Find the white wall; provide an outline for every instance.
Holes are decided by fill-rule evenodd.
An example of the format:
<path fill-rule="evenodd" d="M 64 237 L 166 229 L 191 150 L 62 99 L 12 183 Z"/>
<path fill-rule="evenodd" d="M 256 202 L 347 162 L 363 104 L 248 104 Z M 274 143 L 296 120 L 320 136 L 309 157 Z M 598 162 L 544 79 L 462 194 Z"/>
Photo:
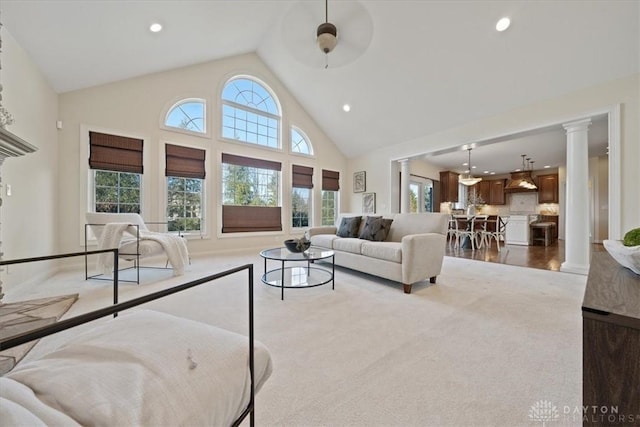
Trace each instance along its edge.
<path fill-rule="evenodd" d="M 58 161 L 56 120 L 57 116 L 57 96 L 35 65 L 7 31 L 2 28 L 2 67 L 3 105 L 14 117 L 15 123 L 7 127 L 9 131 L 38 148 L 36 152 L 23 156 L 7 158 L 2 166 L 3 193 L 2 198 L 2 249 L 5 259 L 12 259 L 48 255 L 58 253 L 57 236 L 58 217 L 57 213 L 58 199 Z M 8 297 L 12 283 L 18 283 L 38 275 L 45 275 L 54 268 L 54 263 L 32 263 L 28 268 L 12 265 L 2 277 Z M 6 185 L 11 185 L 12 196 L 6 196 Z"/>
<path fill-rule="evenodd" d="M 640 73 L 626 78 L 601 84 L 559 97 L 516 109 L 506 113 L 470 123 L 404 143 L 396 144 L 392 140 L 386 147 L 348 161 L 351 170 L 360 170 L 375 171 L 372 183 L 376 188 L 378 200 L 387 200 L 387 206 L 392 206 L 393 186 L 385 185 L 391 175 L 392 160 L 415 156 L 424 153 L 458 146 L 468 143 L 511 134 L 526 129 L 531 129 L 554 123 L 572 120 L 618 103 L 622 104 L 621 113 L 621 145 L 622 157 L 621 172 L 622 176 L 621 189 L 621 230 L 625 231 L 640 226 L 640 193 L 637 189 L 637 184 L 640 180 L 640 132 L 639 128 L 640 106 Z"/>
<path fill-rule="evenodd" d="M 205 183 L 208 195 L 206 219 L 210 232 L 207 239 L 189 241 L 190 250 L 195 253 L 226 251 L 237 249 L 275 246 L 281 244 L 291 231 L 297 234 L 302 232 L 289 229 L 290 170 L 292 163 L 314 167 L 314 222 L 319 225 L 320 209 L 321 169 L 341 171 L 341 188 L 348 188 L 345 177 L 346 159 L 255 53 L 240 56 L 177 69 L 67 93 L 60 95 L 60 119 L 65 123 L 59 139 L 61 165 L 60 178 L 61 249 L 68 251 L 78 250 L 83 239 L 84 214 L 87 209 L 87 129 L 100 130 L 139 137 L 145 140 L 143 216 L 146 221 L 164 221 L 164 152 L 162 145 L 166 142 L 191 145 L 207 150 L 207 177 Z M 282 162 L 283 210 L 283 233 L 240 233 L 232 236 L 219 234 L 221 208 L 218 202 L 220 189 L 220 157 L 222 152 L 259 157 Z M 220 138 L 220 122 L 221 112 L 219 98 L 224 82 L 237 74 L 249 74 L 262 80 L 276 93 L 282 108 L 283 152 L 245 144 L 226 141 Z M 208 125 L 212 130 L 210 138 L 204 138 L 160 129 L 161 117 L 168 107 L 178 100 L 187 97 L 205 98 L 208 103 Z M 293 124 L 305 132 L 314 147 L 314 157 L 289 154 L 289 128 Z M 347 192 L 341 191 L 344 206 Z"/>

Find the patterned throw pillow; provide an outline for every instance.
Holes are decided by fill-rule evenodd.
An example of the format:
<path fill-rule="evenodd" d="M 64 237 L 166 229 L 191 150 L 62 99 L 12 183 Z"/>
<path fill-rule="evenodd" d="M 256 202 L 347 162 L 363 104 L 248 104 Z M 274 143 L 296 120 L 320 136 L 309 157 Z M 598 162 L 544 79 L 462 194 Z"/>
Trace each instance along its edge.
<path fill-rule="evenodd" d="M 360 224 L 362 217 L 358 216 L 356 217 L 342 218 L 341 223 L 337 231 L 337 236 L 342 237 L 358 237 L 358 232 Z"/>
<path fill-rule="evenodd" d="M 381 217 L 366 217 L 364 229 L 358 238 L 374 241 L 385 241 L 389 233 L 390 227 L 393 220 L 391 219 L 385 219 Z"/>

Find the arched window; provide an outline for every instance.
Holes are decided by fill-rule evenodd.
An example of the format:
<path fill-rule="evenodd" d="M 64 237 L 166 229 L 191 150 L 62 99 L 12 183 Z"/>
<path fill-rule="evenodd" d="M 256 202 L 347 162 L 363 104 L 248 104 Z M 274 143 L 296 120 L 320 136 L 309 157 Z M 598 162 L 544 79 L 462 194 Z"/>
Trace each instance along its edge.
<path fill-rule="evenodd" d="M 165 118 L 164 124 L 166 127 L 179 129 L 202 134 L 206 134 L 205 122 L 205 101 L 201 99 L 183 99 L 170 108 Z"/>
<path fill-rule="evenodd" d="M 313 155 L 313 150 L 311 144 L 305 134 L 300 130 L 292 126 L 291 131 L 291 152 L 309 155 Z"/>
<path fill-rule="evenodd" d="M 236 77 L 227 82 L 222 92 L 222 137 L 235 140 L 273 148 L 280 148 L 280 123 L 281 115 L 278 103 L 274 96 L 264 85 L 253 79 L 246 77 Z"/>

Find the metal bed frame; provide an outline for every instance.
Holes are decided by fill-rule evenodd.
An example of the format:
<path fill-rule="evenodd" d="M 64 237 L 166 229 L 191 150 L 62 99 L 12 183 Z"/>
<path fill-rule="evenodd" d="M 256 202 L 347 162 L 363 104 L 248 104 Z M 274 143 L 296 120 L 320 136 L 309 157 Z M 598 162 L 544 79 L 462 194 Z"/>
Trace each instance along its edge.
<path fill-rule="evenodd" d="M 236 421 L 231 426 L 236 427 L 249 415 L 251 427 L 255 425 L 254 333 L 253 264 L 246 264 L 179 285 L 175 286 L 120 303 L 118 303 L 118 271 L 117 267 L 118 249 L 106 249 L 93 251 L 63 254 L 22 259 L 0 261 L 0 266 L 18 264 L 30 262 L 49 260 L 109 252 L 114 252 L 114 305 L 86 313 L 26 332 L 12 336 L 0 341 L 0 351 L 9 349 L 31 341 L 43 338 L 56 333 L 111 315 L 116 317 L 119 312 L 201 285 L 244 270 L 248 272 L 248 286 L 249 358 L 250 380 L 251 384 L 249 404 Z"/>

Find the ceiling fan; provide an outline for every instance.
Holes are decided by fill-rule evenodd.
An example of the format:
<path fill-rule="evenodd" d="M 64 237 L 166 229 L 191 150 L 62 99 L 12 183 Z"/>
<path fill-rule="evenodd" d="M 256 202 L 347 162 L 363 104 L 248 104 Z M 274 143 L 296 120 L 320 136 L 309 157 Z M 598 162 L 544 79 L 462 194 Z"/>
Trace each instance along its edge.
<path fill-rule="evenodd" d="M 373 33 L 373 23 L 370 15 L 366 8 L 358 1 L 323 1 L 301 1 L 293 4 L 284 16 L 281 32 L 284 44 L 295 59 L 304 64 L 315 68 L 328 67 L 333 68 L 342 66 L 354 61 L 365 52 L 371 41 Z"/>

